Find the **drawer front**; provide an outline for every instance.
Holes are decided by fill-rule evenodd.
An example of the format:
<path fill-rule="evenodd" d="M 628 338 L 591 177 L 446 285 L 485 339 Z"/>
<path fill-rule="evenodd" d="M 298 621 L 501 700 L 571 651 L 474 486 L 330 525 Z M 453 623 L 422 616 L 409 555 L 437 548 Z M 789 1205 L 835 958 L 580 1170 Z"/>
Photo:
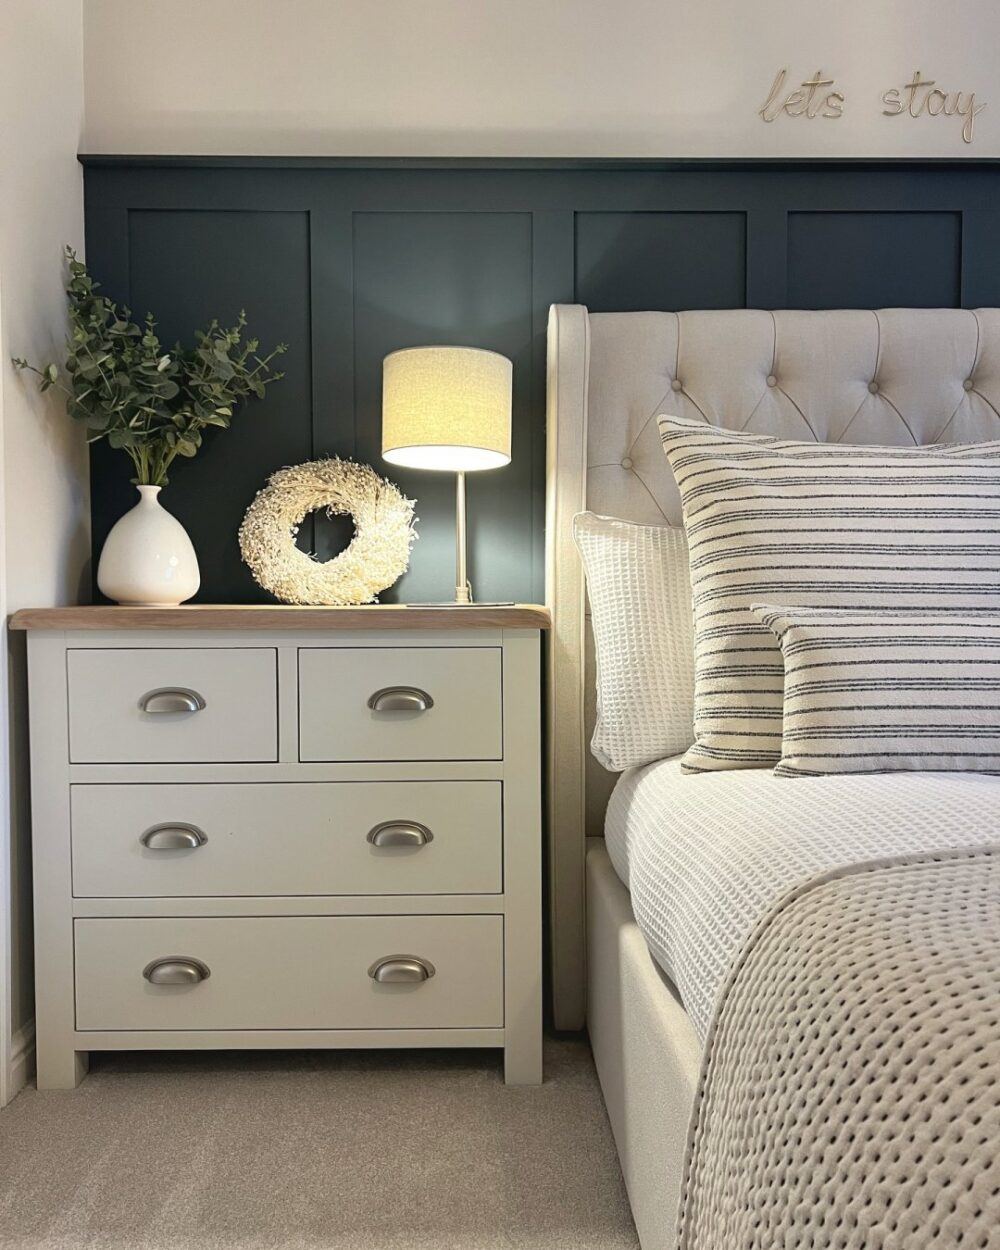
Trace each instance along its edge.
<path fill-rule="evenodd" d="M 299 656 L 300 758 L 304 761 L 494 760 L 502 757 L 501 652 L 499 648 L 352 648 L 300 649 Z M 380 692 L 384 692 L 377 707 L 370 706 Z"/>
<path fill-rule="evenodd" d="M 277 663 L 274 649 L 122 649 L 71 649 L 68 654 L 70 762 L 78 763 L 200 763 L 276 761 L 277 757 Z"/>
<path fill-rule="evenodd" d="M 492 782 L 277 783 L 71 786 L 73 886 L 76 897 L 122 897 L 497 893 L 502 889 L 501 783 Z"/>
<path fill-rule="evenodd" d="M 82 919 L 75 921 L 76 1011 L 79 1030 L 371 1029 L 501 1027 L 503 1023 L 501 916 L 449 916 L 353 917 Z M 149 965 L 169 957 L 198 960 L 209 973 L 206 979 L 190 984 L 152 984 L 143 974 Z M 426 961 L 435 971 L 427 980 L 376 982 L 368 970 L 388 958 L 403 956 Z"/>

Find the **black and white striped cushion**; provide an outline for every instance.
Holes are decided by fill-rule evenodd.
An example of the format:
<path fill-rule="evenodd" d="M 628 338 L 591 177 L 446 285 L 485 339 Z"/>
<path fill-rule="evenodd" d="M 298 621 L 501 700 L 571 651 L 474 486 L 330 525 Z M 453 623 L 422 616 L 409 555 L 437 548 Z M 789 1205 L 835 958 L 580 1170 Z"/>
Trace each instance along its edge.
<path fill-rule="evenodd" d="M 689 549 L 695 624 L 695 743 L 683 758 L 686 772 L 774 765 L 781 755 L 783 664 L 775 638 L 751 614 L 751 603 L 873 609 L 929 614 L 958 610 L 1000 614 L 1000 442 L 904 448 L 810 443 L 728 432 L 687 418 L 660 417 L 660 434 L 681 494 Z"/>
<path fill-rule="evenodd" d="M 782 756 L 774 772 L 782 776 L 903 771 L 907 770 L 1000 772 L 1000 619 L 967 612 L 931 614 L 753 605 L 752 612 L 779 640 L 785 667 Z"/>

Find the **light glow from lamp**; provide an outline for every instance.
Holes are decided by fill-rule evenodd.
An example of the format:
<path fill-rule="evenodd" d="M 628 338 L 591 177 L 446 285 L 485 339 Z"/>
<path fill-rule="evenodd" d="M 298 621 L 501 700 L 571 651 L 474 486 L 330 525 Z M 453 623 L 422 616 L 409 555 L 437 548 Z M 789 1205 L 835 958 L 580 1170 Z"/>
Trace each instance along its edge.
<path fill-rule="evenodd" d="M 511 462 L 512 361 L 501 355 L 485 349 L 443 346 L 402 349 L 384 358 L 383 372 L 382 455 L 389 463 L 421 469 L 462 473 L 499 468 Z"/>

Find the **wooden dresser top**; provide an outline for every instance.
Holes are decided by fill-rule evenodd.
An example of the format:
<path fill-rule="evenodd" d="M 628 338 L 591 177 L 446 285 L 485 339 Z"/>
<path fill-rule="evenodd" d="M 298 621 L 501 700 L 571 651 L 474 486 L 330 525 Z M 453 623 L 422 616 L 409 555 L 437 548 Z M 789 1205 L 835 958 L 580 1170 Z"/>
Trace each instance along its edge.
<path fill-rule="evenodd" d="M 175 607 L 77 606 L 21 609 L 9 619 L 10 630 L 140 630 L 144 629 L 197 630 L 394 630 L 503 628 L 548 630 L 551 624 L 549 609 L 540 605 L 491 606 L 486 604 L 466 606 L 369 605 L 345 607 L 305 607 L 274 605 L 183 605 Z"/>

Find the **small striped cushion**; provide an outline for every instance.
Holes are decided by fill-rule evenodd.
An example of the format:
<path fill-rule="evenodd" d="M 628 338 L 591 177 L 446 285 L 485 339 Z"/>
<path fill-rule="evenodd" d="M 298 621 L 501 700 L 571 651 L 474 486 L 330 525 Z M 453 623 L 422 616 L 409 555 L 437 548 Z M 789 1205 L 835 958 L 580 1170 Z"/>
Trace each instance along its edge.
<path fill-rule="evenodd" d="M 683 758 L 686 772 L 772 766 L 781 755 L 783 664 L 776 640 L 749 611 L 752 603 L 891 610 L 904 614 L 972 611 L 1000 614 L 1000 442 L 905 448 L 807 443 L 725 431 L 688 418 L 660 417 L 661 437 L 681 494 L 689 549 L 695 621 L 695 743 Z"/>
<path fill-rule="evenodd" d="M 778 638 L 785 664 L 782 757 L 774 772 L 779 776 L 915 771 L 1000 772 L 1000 619 L 965 612 L 932 614 L 818 609 L 753 605 L 752 612 Z"/>

